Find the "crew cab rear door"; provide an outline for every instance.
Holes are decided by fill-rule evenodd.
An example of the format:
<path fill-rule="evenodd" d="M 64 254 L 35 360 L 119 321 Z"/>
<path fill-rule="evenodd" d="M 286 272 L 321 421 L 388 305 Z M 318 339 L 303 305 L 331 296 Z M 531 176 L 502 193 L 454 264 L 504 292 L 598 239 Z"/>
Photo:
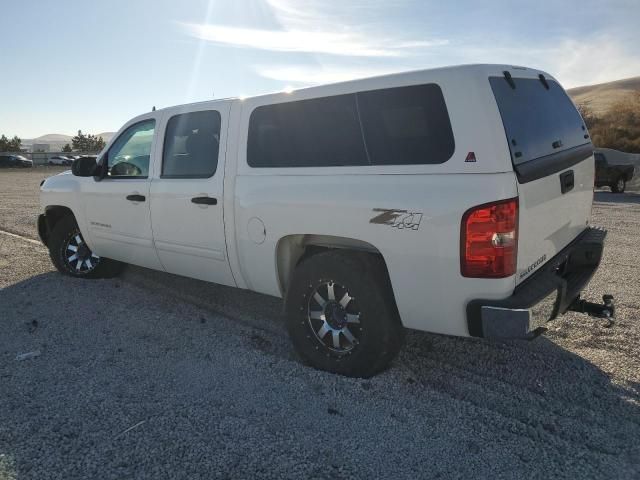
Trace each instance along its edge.
<path fill-rule="evenodd" d="M 151 181 L 150 194 L 151 221 L 155 246 L 160 260 L 167 272 L 227 285 L 235 286 L 228 259 L 224 228 L 223 191 L 228 123 L 231 102 L 221 101 L 213 103 L 182 106 L 165 111 L 159 131 L 160 139 L 155 174 Z"/>
<path fill-rule="evenodd" d="M 510 149 L 512 164 L 518 180 L 519 208 L 517 283 L 524 281 L 536 270 L 557 254 L 583 231 L 589 223 L 593 196 L 594 174 L 593 147 L 581 116 L 561 86 L 555 81 L 542 75 L 531 78 L 507 77 L 490 77 L 490 83 L 499 108 Z"/>

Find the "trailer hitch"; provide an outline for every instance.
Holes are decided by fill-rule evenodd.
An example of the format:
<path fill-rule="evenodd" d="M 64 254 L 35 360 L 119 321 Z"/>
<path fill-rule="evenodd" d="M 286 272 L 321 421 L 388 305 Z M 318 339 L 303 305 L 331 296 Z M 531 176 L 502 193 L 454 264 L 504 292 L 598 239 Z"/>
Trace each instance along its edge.
<path fill-rule="evenodd" d="M 615 312 L 614 297 L 611 295 L 603 295 L 603 304 L 593 303 L 582 299 L 578 296 L 571 304 L 567 310 L 581 313 L 585 313 L 592 317 L 601 318 L 608 320 L 608 322 L 604 327 L 609 328 L 614 325 Z"/>

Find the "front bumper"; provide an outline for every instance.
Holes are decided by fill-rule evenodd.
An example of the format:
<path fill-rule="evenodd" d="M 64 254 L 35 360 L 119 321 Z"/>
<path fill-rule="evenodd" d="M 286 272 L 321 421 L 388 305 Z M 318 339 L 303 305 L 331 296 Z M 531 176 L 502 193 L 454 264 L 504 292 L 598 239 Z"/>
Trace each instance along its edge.
<path fill-rule="evenodd" d="M 607 231 L 600 228 L 587 228 L 583 233 L 523 283 L 517 286 L 512 296 L 501 300 L 478 299 L 470 301 L 467 306 L 467 318 L 470 336 L 490 338 L 533 338 L 547 322 L 566 312 L 589 282 L 599 266 L 602 256 Z"/>
<path fill-rule="evenodd" d="M 46 215 L 40 214 L 37 220 L 37 228 L 40 240 L 46 246 L 48 246 L 49 228 L 46 219 Z"/>

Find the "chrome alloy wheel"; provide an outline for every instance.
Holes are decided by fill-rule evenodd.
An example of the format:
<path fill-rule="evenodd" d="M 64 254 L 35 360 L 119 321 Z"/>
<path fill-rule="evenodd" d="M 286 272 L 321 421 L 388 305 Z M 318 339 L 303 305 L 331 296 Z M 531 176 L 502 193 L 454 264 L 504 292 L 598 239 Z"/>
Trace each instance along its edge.
<path fill-rule="evenodd" d="M 307 312 L 309 326 L 317 339 L 325 348 L 336 353 L 348 353 L 358 345 L 362 330 L 360 322 L 360 313 L 355 302 L 355 298 L 350 295 L 346 287 L 331 281 L 320 284 L 310 295 Z"/>
<path fill-rule="evenodd" d="M 63 254 L 69 269 L 77 273 L 84 274 L 88 273 L 94 270 L 100 261 L 100 257 L 92 253 L 88 246 L 84 241 L 80 233 L 76 233 L 67 240 Z"/>
<path fill-rule="evenodd" d="M 616 186 L 618 191 L 623 191 L 625 187 L 625 181 L 623 178 L 619 178 L 617 181 Z"/>

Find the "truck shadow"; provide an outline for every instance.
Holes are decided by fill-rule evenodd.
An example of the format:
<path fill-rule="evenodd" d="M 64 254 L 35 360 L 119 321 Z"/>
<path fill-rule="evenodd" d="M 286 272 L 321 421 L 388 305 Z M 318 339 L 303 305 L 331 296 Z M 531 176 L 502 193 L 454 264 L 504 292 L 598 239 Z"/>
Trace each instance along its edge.
<path fill-rule="evenodd" d="M 596 191 L 594 194 L 594 201 L 599 202 L 606 203 L 625 204 L 640 204 L 640 193 L 635 193 L 629 192 L 618 194 L 606 191 Z"/>
<path fill-rule="evenodd" d="M 25 367 L 5 353 L 28 348 L 34 335 L 40 335 L 35 345 L 45 344 L 42 356 L 47 357 L 47 349 L 60 349 L 52 344 L 63 332 L 76 340 L 74 347 L 39 361 L 47 361 L 54 372 L 64 372 L 72 356 L 75 369 L 82 369 L 85 361 L 98 376 L 112 368 L 108 360 L 121 346 L 126 351 L 118 356 L 122 371 L 139 371 L 147 356 L 160 359 L 170 351 L 171 361 L 181 365 L 181 383 L 174 383 L 170 372 L 153 378 L 162 383 L 154 387 L 170 400 L 178 387 L 182 396 L 194 386 L 185 387 L 193 368 L 199 396 L 211 386 L 222 399 L 221 388 L 242 389 L 248 363 L 228 361 L 230 357 L 263 355 L 267 363 L 286 367 L 286 376 L 277 371 L 261 382 L 278 383 L 269 389 L 282 392 L 281 402 L 303 409 L 304 397 L 287 387 L 292 378 L 319 395 L 357 395 L 364 411 L 384 405 L 385 411 L 400 428 L 408 428 L 416 419 L 406 414 L 407 410 L 419 412 L 434 405 L 448 405 L 439 421 L 453 425 L 471 421 L 475 437 L 507 435 L 519 439 L 514 451 L 530 452 L 533 458 L 513 460 L 517 463 L 535 460 L 535 449 L 551 449 L 586 458 L 598 467 L 617 460 L 628 467 L 640 458 L 640 392 L 638 383 L 614 382 L 602 369 L 544 336 L 530 342 L 500 342 L 451 337 L 408 331 L 405 347 L 390 369 L 369 380 L 348 379 L 302 367 L 293 355 L 285 334 L 280 299 L 137 268 L 129 268 L 122 279 L 87 281 L 66 278 L 54 273 L 43 274 L 0 290 L 0 316 L 7 334 L 0 337 L 0 375 L 11 380 L 3 388 L 20 389 L 18 369 Z M 205 346 L 216 339 L 223 350 L 210 357 L 205 369 L 193 346 L 199 342 Z M 229 384 L 206 377 L 216 371 L 215 362 L 223 363 L 226 371 L 240 382 Z M 128 353 L 122 343 L 129 332 L 141 340 L 140 351 Z M 465 436 L 457 439 L 473 451 L 484 448 Z M 247 390 L 248 402 L 261 403 L 260 393 Z M 196 320 L 181 323 L 178 330 L 174 322 L 178 316 Z M 67 402 L 75 402 L 75 389 L 69 386 Z M 220 331 L 215 322 L 224 320 L 226 328 Z M 130 388 L 124 376 L 119 389 Z M 182 335 L 189 341 L 175 342 L 176 335 Z M 96 323 L 100 324 L 102 333 L 96 337 Z M 282 425 L 283 429 L 296 429 L 296 425 Z M 55 412 L 55 405 L 41 411 Z M 155 308 L 148 316 L 143 309 Z M 171 310 L 171 318 L 160 313 Z M 213 317 L 230 317 L 233 322 Z M 66 382 L 64 375 L 55 382 Z M 21 395 L 12 391 L 13 399 Z M 339 405 L 332 411 L 340 413 Z"/>

